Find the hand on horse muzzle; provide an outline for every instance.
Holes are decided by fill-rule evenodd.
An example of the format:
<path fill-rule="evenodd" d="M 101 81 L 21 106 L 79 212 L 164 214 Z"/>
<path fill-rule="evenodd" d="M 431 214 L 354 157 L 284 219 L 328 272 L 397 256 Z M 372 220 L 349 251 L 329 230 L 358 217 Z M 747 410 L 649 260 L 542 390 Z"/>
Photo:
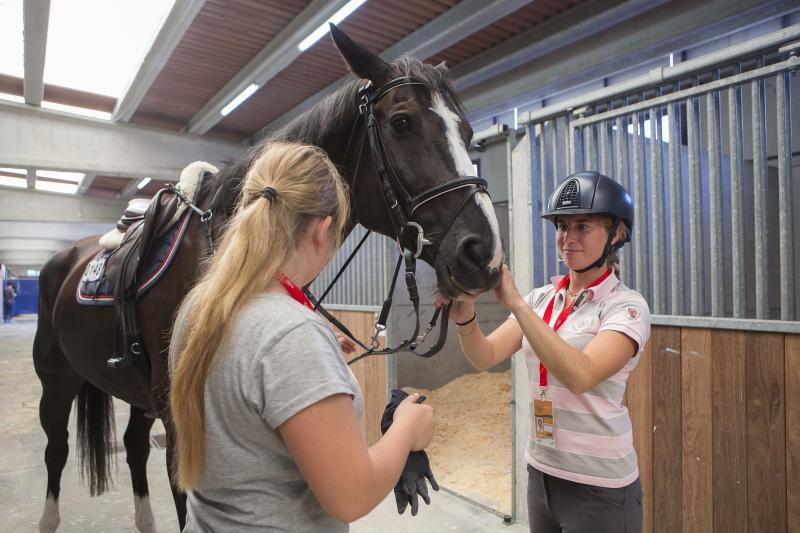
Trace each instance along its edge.
<path fill-rule="evenodd" d="M 438 491 L 439 487 L 430 468 L 428 456 L 423 450 L 410 452 L 400 478 L 394 488 L 396 502 L 399 515 L 403 513 L 410 503 L 412 516 L 416 516 L 418 509 L 418 496 L 422 497 L 426 504 L 430 505 L 430 498 L 427 487 L 426 478 L 434 490 Z M 391 394 L 391 398 L 385 409 L 381 422 L 381 430 L 384 435 L 393 422 L 394 413 L 399 404 L 409 395 L 401 390 L 394 389 Z M 417 403 L 422 403 L 426 398 L 421 395 Z"/>

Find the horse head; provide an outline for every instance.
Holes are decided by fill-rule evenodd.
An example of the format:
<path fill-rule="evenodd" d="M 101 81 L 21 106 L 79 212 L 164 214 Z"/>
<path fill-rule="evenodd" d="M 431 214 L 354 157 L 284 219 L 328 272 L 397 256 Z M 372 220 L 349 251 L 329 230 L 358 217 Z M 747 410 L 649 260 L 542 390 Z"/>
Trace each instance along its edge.
<path fill-rule="evenodd" d="M 405 56 L 390 64 L 355 42 L 332 24 L 330 34 L 351 71 L 364 81 L 359 96 L 362 128 L 348 142 L 351 152 L 358 155 L 351 161 L 360 160 L 360 150 L 370 151 L 373 165 L 348 164 L 356 220 L 369 229 L 396 239 L 402 245 L 435 268 L 439 291 L 454 299 L 463 294 L 476 294 L 493 288 L 499 280 L 499 272 L 504 260 L 504 251 L 498 224 L 485 181 L 477 176 L 467 151 L 473 132 L 465 116 L 464 110 L 448 79 L 447 69 L 443 66 L 434 67 Z"/>

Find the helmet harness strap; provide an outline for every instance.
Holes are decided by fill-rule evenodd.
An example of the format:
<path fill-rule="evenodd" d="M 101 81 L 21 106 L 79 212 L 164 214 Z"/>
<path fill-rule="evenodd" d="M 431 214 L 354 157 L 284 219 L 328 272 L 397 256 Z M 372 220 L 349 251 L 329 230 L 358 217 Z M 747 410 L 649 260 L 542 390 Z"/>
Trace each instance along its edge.
<path fill-rule="evenodd" d="M 613 239 L 616 234 L 620 221 L 619 217 L 614 216 L 613 222 L 611 227 L 609 230 L 609 236 L 602 255 L 599 259 L 585 268 L 574 270 L 579 273 L 583 273 L 598 267 L 604 266 L 609 255 L 621 247 L 621 244 L 613 244 Z"/>

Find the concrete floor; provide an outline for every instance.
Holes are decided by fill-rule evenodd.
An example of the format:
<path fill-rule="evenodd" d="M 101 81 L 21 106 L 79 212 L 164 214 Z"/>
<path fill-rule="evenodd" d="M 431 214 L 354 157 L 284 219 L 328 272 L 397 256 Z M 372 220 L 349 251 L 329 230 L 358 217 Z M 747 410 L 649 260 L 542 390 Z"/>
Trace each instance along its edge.
<path fill-rule="evenodd" d="M 35 317 L 19 317 L 13 324 L 0 324 L 0 459 L 0 500 L 4 512 L 0 524 L 0 533 L 35 532 L 43 506 L 46 487 L 46 470 L 43 460 L 45 437 L 38 420 L 38 403 L 42 389 L 32 367 L 31 348 L 36 326 Z M 128 470 L 121 441 L 128 417 L 128 406 L 121 402 L 115 402 L 118 441 L 115 486 L 111 491 L 99 497 L 91 498 L 85 485 L 81 484 L 74 452 L 69 458 L 63 474 L 60 507 L 61 525 L 58 531 L 68 533 L 135 532 L 133 501 Z M 422 505 L 417 517 L 397 514 L 392 494 L 369 515 L 352 524 L 350 530 L 354 533 L 378 532 L 383 533 L 499 532 L 522 533 L 529 529 L 519 525 L 504 525 L 500 517 L 444 492 L 434 493 L 431 506 Z M 153 429 L 153 444 L 148 467 L 151 500 L 156 523 L 160 531 L 179 531 L 166 474 L 165 450 L 157 445 L 163 441 L 163 427 L 158 421 Z M 75 450 L 74 436 L 70 441 L 71 453 Z M 69 431 L 74 435 L 74 419 Z"/>

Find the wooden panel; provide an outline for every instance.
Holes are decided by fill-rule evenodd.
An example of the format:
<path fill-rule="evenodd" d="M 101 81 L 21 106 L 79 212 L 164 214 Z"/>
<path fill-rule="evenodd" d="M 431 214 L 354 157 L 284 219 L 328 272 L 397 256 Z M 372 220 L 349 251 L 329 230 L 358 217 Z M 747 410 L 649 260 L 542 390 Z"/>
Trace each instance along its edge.
<path fill-rule="evenodd" d="M 23 96 L 24 84 L 24 79 L 4 74 L 0 74 L 0 92 L 19 96 Z"/>
<path fill-rule="evenodd" d="M 681 368 L 681 328 L 655 326 L 652 330 L 651 338 L 648 344 L 652 353 L 653 377 L 652 407 L 653 429 L 652 469 L 653 473 L 652 494 L 652 520 L 654 533 L 672 533 L 681 531 L 682 482 L 681 484 L 682 458 L 682 416 L 681 385 L 682 381 Z M 640 455 L 640 464 L 646 459 Z"/>
<path fill-rule="evenodd" d="M 644 519 L 644 533 L 652 532 L 652 491 L 653 471 L 652 467 L 653 433 L 653 398 L 652 394 L 653 374 L 652 343 L 647 343 L 636 368 L 628 379 L 627 396 L 627 402 L 633 426 L 634 445 L 637 453 L 641 481 L 644 493 L 643 505 Z"/>
<path fill-rule="evenodd" d="M 374 444 L 381 437 L 380 426 L 380 419 L 387 403 L 386 390 L 387 386 L 386 377 L 386 356 L 375 356 L 366 358 L 352 365 L 351 369 L 361 388 L 364 402 L 364 408 L 360 425 L 368 445 Z M 331 311 L 353 334 L 358 339 L 364 341 L 371 336 L 375 317 L 374 312 L 336 311 Z M 348 360 L 355 356 L 354 354 L 344 355 Z"/>
<path fill-rule="evenodd" d="M 784 387 L 784 337 L 778 334 L 746 333 L 746 390 L 748 486 L 748 519 L 750 531 L 786 531 L 786 465 Z"/>
<path fill-rule="evenodd" d="M 787 516 L 788 532 L 793 533 L 800 533 L 800 335 L 785 335 L 786 401 L 786 458 Z"/>
<path fill-rule="evenodd" d="M 267 83 L 238 108 L 225 117 L 215 128 L 254 133 L 347 73 L 347 67 L 329 36 L 325 36 Z M 376 53 L 380 53 L 456 4 L 456 0 L 442 0 L 435 2 L 424 0 L 383 0 L 379 2 L 367 2 L 343 21 L 339 27 L 360 44 Z M 395 17 L 396 13 L 402 13 L 403 17 Z"/>
<path fill-rule="evenodd" d="M 741 332 L 716 330 L 711 335 L 713 390 L 712 408 L 713 418 L 713 472 L 714 530 L 724 532 L 747 532 L 747 446 L 745 393 L 745 334 Z"/>
<path fill-rule="evenodd" d="M 565 1 L 552 2 L 548 5 L 538 0 L 526 5 L 490 25 L 479 30 L 428 59 L 430 63 L 437 64 L 444 60 L 451 67 L 484 51 L 553 18 L 571 9 L 576 5 L 584 2 L 587 0 Z"/>
<path fill-rule="evenodd" d="M 711 532 L 713 528 L 712 453 L 712 402 L 711 389 L 712 351 L 710 330 L 684 328 L 681 335 L 682 369 L 682 419 L 683 423 L 682 464 L 682 531 L 696 533 Z"/>
<path fill-rule="evenodd" d="M 310 0 L 207 0 L 147 92 L 131 122 L 139 124 L 145 123 L 145 115 L 160 116 L 183 125 L 233 77 L 309 4 Z"/>

